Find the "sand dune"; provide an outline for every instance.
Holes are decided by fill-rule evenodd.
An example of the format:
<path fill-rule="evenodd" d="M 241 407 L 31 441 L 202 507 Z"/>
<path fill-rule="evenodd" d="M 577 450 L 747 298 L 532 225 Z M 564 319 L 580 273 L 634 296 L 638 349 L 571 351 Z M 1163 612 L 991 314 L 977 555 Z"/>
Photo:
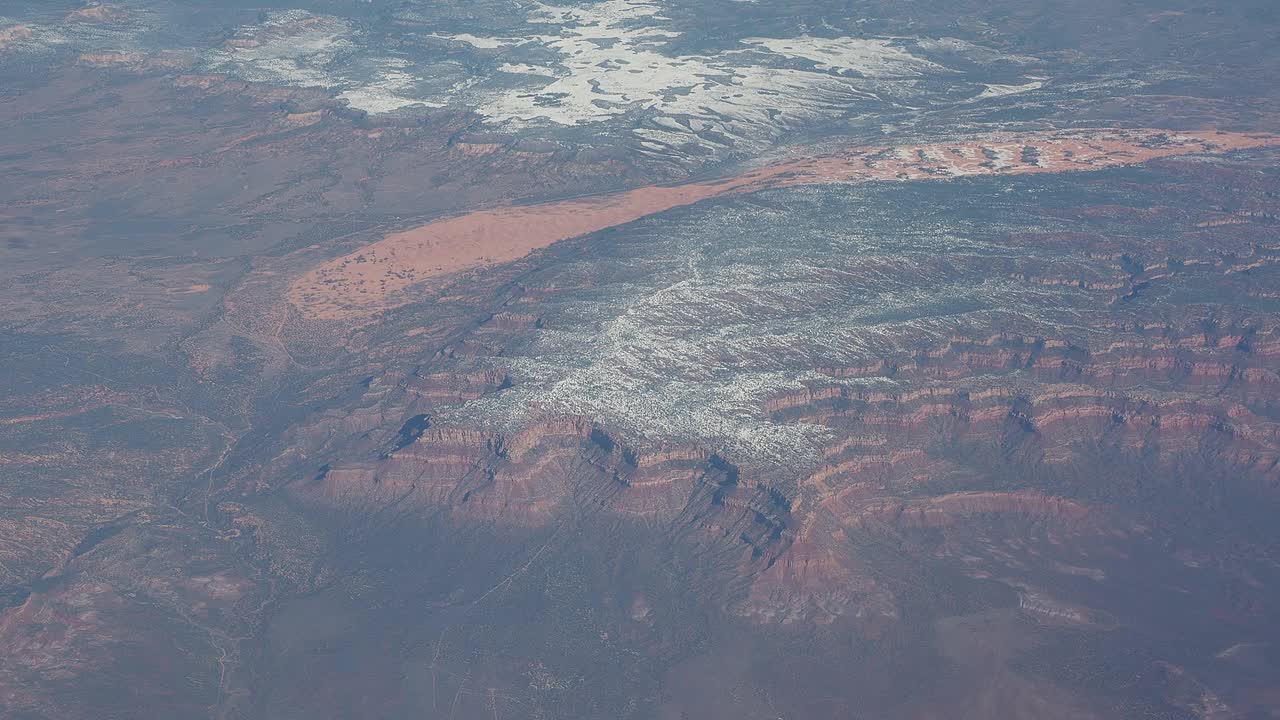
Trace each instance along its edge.
<path fill-rule="evenodd" d="M 1174 133 L 1155 130 L 1077 130 L 1051 133 L 1010 134 L 950 143 L 850 149 L 835 154 L 785 161 L 723 179 L 670 186 L 648 186 L 610 195 L 480 211 L 441 220 L 389 235 L 353 253 L 323 263 L 293 282 L 287 299 L 306 316 L 324 319 L 358 318 L 402 305 L 409 300 L 404 291 L 430 278 L 515 260 L 554 243 L 634 221 L 649 215 L 715 197 L 797 185 L 895 180 L 941 180 L 966 176 L 1085 171 L 1138 163 L 1172 155 L 1228 151 L 1280 144 L 1280 136 L 1221 132 Z"/>

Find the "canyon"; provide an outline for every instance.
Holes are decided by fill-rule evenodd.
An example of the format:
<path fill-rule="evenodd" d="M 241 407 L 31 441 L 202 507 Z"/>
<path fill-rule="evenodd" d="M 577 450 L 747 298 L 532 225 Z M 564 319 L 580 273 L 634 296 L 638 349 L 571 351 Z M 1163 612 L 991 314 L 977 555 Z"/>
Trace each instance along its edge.
<path fill-rule="evenodd" d="M 1280 535 L 1280 105 L 1276 13 L 1267 3 L 942 1 L 924 11 L 909 4 L 632 0 L 556 6 L 505 1 L 297 4 L 19 1 L 0 20 L 0 357 L 0 716 L 20 718 L 727 718 L 1178 718 L 1262 718 L 1280 715 Z"/>

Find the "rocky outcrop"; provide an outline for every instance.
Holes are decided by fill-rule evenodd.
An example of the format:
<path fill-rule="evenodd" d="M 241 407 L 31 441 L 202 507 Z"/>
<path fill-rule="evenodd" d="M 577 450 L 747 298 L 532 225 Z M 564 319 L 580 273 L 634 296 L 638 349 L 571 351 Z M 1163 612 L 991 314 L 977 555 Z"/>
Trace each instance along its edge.
<path fill-rule="evenodd" d="M 1026 305 L 930 318 L 926 309 L 897 326 L 885 320 L 843 344 L 795 330 L 790 348 L 762 341 L 786 357 L 709 342 L 705 363 L 720 368 L 722 350 L 742 367 L 768 368 L 789 380 L 752 396 L 760 422 L 775 428 L 801 427 L 815 440 L 811 459 L 784 467 L 736 455 L 719 442 L 667 432 L 637 433 L 619 418 L 561 414 L 533 400 L 491 427 L 476 408 L 498 407 L 505 391 L 521 397 L 529 345 L 567 342 L 565 298 L 576 293 L 608 294 L 610 280 L 590 263 L 593 242 L 619 254 L 636 251 L 603 235 L 575 247 L 576 270 L 496 273 L 491 288 L 441 280 L 442 301 L 464 304 L 489 291 L 502 297 L 463 319 L 406 329 L 413 370 L 373 365 L 373 381 L 353 414 L 328 413 L 300 431 L 298 450 L 329 469 L 284 472 L 297 496 L 338 507 L 388 507 L 511 528 L 551 527 L 587 512 L 609 523 L 635 523 L 733 566 L 728 602 L 738 615 L 769 623 L 852 621 L 871 634 L 900 614 L 902 589 L 880 582 L 884 571 L 862 555 L 867 542 L 901 553 L 926 553 L 918 538 L 943 538 L 937 552 L 951 560 L 1012 557 L 972 533 L 973 528 L 1015 528 L 1047 543 L 1130 537 L 1165 496 L 1214 499 L 1239 493 L 1273 497 L 1280 480 L 1280 402 L 1280 323 L 1256 304 L 1280 258 L 1265 223 L 1276 188 L 1244 171 L 1217 178 L 1222 185 L 1252 188 L 1242 200 L 1223 195 L 1212 203 L 1248 205 L 1243 223 L 1200 225 L 1223 213 L 1152 204 L 1050 205 L 1019 210 L 1035 221 L 992 233 L 978 267 L 969 258 L 922 260 L 919 267 L 883 251 L 842 258 L 842 268 L 805 267 L 825 280 L 812 287 L 866 294 L 911 292 L 940 272 L 951 282 L 992 282 Z M 890 179 L 913 163 L 950 162 L 954 174 L 994 172 L 981 152 L 938 155 L 926 147 L 917 153 L 865 152 L 748 171 L 713 187 L 718 194 L 833 180 Z M 1056 149 L 1020 162 L 1018 172 L 1036 172 L 1065 163 L 1093 167 L 1219 149 L 1211 139 L 1172 142 L 1138 132 L 1089 140 L 1067 133 L 1045 141 Z M 1169 166 L 1171 194 L 1219 172 L 1203 162 Z M 664 296 L 661 311 L 695 328 L 703 310 Z M 554 203 L 538 209 L 484 211 L 507 222 L 571 207 Z M 459 143 L 451 151 L 488 159 L 503 152 L 495 143 Z M 376 270 L 393 265 L 391 237 L 376 248 Z M 1137 231 L 1159 224 L 1159 237 L 1100 230 L 1115 225 Z M 416 417 L 438 423 L 402 442 Z M 1000 568 L 989 563 L 965 576 L 994 578 Z M 734 387 L 746 395 L 757 391 L 753 377 Z M 602 200 L 590 212 L 614 213 L 618 207 Z M 455 217 L 408 233 L 446 229 Z M 678 382 L 700 383 L 705 377 L 692 370 Z M 635 350 L 660 355 L 666 348 L 645 345 Z M 365 300 L 349 293 L 338 300 L 362 305 Z M 342 262 L 364 266 L 358 251 Z M 626 274 L 623 260 L 608 272 Z"/>
<path fill-rule="evenodd" d="M 296 482 L 294 491 L 319 502 L 340 506 L 409 508 L 505 526 L 547 526 L 573 506 L 606 516 L 666 529 L 673 537 L 735 549 L 750 589 L 738 612 L 763 622 L 833 621 L 841 617 L 882 620 L 896 616 L 894 601 L 845 551 L 845 532 L 898 532 L 972 524 L 983 516 L 999 516 L 1078 533 L 1095 527 L 1089 503 L 1055 494 L 1071 487 L 1005 491 L 964 489 L 986 483 L 982 449 L 999 447 L 1014 452 L 1014 467 L 1028 467 L 1046 479 L 1092 462 L 1100 447 L 1172 469 L 1184 458 L 1210 451 L 1215 461 L 1263 487 L 1280 483 L 1280 427 L 1250 409 L 1246 401 L 1275 380 L 1270 368 L 1212 359 L 1215 353 L 1240 357 L 1239 340 L 1229 335 L 1209 341 L 1172 336 L 1146 347 L 1118 342 L 1093 355 L 1052 340 L 997 335 L 975 343 L 954 339 L 908 363 L 883 362 L 829 372 L 835 378 L 882 372 L 893 364 L 896 378 L 918 378 L 913 390 L 877 391 L 832 382 L 773 397 L 764 406 L 777 422 L 821 423 L 833 431 L 822 461 L 790 491 L 772 487 L 766 478 L 695 445 L 637 445 L 584 417 L 544 418 L 510 434 L 459 427 L 430 428 L 407 444 L 362 462 L 337 464 L 316 478 Z M 407 386 L 407 394 L 447 406 L 501 390 L 508 379 L 499 372 L 422 375 Z M 1143 389 L 1154 382 L 1217 387 L 1230 377 L 1233 400 Z M 991 383 L 986 373 L 1011 367 L 1022 377 L 1046 379 L 1025 386 Z M 1204 349 L 1206 358 L 1193 362 L 1170 360 L 1176 348 Z M 1272 344 L 1269 333 L 1251 334 L 1264 354 Z M 1056 382 L 1067 366 L 1075 382 Z"/>
<path fill-rule="evenodd" d="M 1091 348 L 1060 338 L 1003 332 L 945 337 L 936 344 L 851 365 L 825 367 L 802 387 L 763 399 L 760 410 L 776 424 L 805 423 L 828 429 L 820 460 L 792 482 L 698 444 L 640 440 L 582 416 L 543 416 L 508 432 L 454 424 L 435 426 L 423 409 L 455 407 L 505 391 L 514 381 L 504 371 L 465 369 L 493 352 L 504 333 L 538 332 L 538 313 L 504 311 L 439 354 L 459 368 L 409 376 L 389 398 L 384 382 L 370 385 L 382 408 L 401 407 L 400 431 L 365 441 L 364 450 L 290 486 L 298 496 L 335 507 L 391 508 L 507 527 L 548 527 L 572 511 L 654 528 L 679 541 L 735 558 L 746 593 L 733 604 L 737 613 L 760 622 L 833 622 L 844 617 L 873 633 L 899 613 L 894 596 L 857 557 L 849 538 L 985 526 L 994 519 L 1038 528 L 1052 535 L 1099 535 L 1111 522 L 1109 502 L 1125 502 L 1132 489 L 1119 477 L 1114 487 L 1079 478 L 1079 468 L 1095 467 L 1101 454 L 1140 459 L 1147 471 L 1175 476 L 1188 458 L 1204 458 L 1232 473 L 1232 482 L 1267 493 L 1280 484 L 1280 427 L 1265 410 L 1276 385 L 1277 324 L 1259 319 L 1113 327 L 1110 340 Z M 389 425 L 371 417 L 362 425 L 351 415 L 330 417 L 318 438 Z"/>
<path fill-rule="evenodd" d="M 859 567 L 848 551 L 848 541 L 841 530 L 815 516 L 807 520 L 785 553 L 753 577 L 747 597 L 736 609 L 739 614 L 759 623 L 784 625 L 801 622 L 809 622 L 825 625 L 847 617 L 865 630 L 874 632 L 877 627 L 898 618 L 898 609 L 892 593 L 878 583 L 866 567 Z"/>

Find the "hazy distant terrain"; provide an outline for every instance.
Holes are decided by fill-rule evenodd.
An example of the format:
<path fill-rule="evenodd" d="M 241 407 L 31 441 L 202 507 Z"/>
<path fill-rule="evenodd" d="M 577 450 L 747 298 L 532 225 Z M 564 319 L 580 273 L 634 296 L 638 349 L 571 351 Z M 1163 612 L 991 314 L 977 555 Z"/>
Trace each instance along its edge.
<path fill-rule="evenodd" d="M 107 4 L 12 0 L 0 10 L 0 445 L 0 718 L 1280 718 L 1280 186 L 1280 12 L 1269 2 L 909 2 L 609 0 L 576 3 L 124 0 Z"/>

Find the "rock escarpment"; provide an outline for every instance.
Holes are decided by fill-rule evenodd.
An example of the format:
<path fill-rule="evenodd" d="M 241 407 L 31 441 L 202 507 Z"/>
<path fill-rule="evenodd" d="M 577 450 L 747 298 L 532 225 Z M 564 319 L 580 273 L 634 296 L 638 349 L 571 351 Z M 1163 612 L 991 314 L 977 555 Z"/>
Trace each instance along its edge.
<path fill-rule="evenodd" d="M 748 235 L 726 260 L 698 271 L 720 273 L 705 299 L 638 257 L 623 233 L 601 235 L 565 249 L 577 262 L 519 277 L 477 321 L 405 333 L 432 357 L 371 378 L 357 412 L 324 412 L 298 428 L 297 446 L 274 467 L 293 495 L 324 506 L 377 509 L 511 528 L 548 528 L 587 514 L 609 524 L 638 524 L 733 569 L 728 603 L 736 613 L 764 623 L 852 621 L 871 634 L 901 613 L 902 590 L 885 583 L 873 546 L 963 560 L 961 575 L 993 578 L 1031 562 L 994 547 L 984 528 L 1009 527 L 1045 546 L 1102 545 L 1109 554 L 1173 516 L 1189 522 L 1243 496 L 1273 502 L 1280 482 L 1280 329 L 1266 295 L 1280 256 L 1269 221 L 1277 188 L 1231 166 L 1189 162 L 1147 169 L 1146 189 L 1123 202 L 1080 205 L 1070 192 L 1051 202 L 1012 204 L 953 250 L 931 251 L 929 227 L 914 229 L 923 251 L 887 235 L 835 254 L 798 236 L 787 246 L 761 250 Z M 659 273 L 652 294 L 626 302 L 587 336 L 574 327 L 647 273 Z M 754 437 L 800 438 L 809 448 L 787 464 L 750 451 Z M 775 284 L 737 286 L 721 280 L 750 276 L 752 262 L 793 263 L 803 261 Z M 883 302 L 902 321 L 867 320 L 864 296 Z M 793 196 L 777 190 L 750 202 L 784 208 Z M 1223 207 L 1247 208 L 1238 223 L 1218 224 Z M 977 285 L 1005 302 L 982 306 L 971 298 Z M 1151 202 L 1180 195 L 1200 199 L 1176 209 Z M 449 286 L 451 303 L 487 290 Z M 711 238 L 690 253 L 717 253 L 726 241 Z M 1081 180 L 1076 195 L 1113 179 Z M 546 356 L 572 358 L 568 370 L 545 361 Z M 840 345 L 809 326 L 846 338 Z M 678 219 L 660 232 L 679 235 Z M 769 326 L 775 316 L 795 324 Z"/>

